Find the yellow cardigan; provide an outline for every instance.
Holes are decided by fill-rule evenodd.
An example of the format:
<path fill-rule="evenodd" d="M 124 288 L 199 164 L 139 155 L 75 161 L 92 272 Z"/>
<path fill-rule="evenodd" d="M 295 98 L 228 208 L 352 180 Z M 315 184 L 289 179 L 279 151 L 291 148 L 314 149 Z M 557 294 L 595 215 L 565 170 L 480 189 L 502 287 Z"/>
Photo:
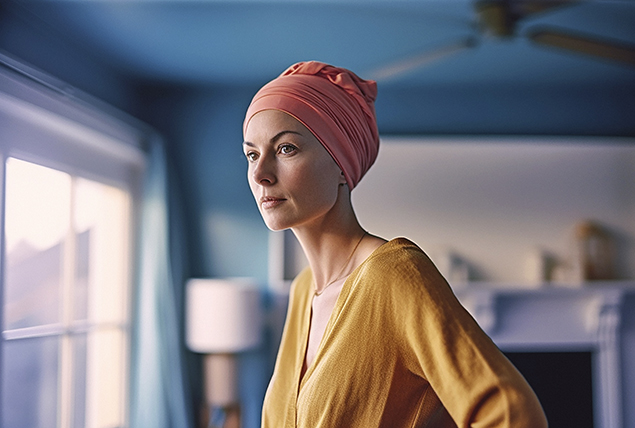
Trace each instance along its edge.
<path fill-rule="evenodd" d="M 347 279 L 332 313 L 314 361 L 300 380 L 309 331 L 313 290 L 312 274 L 309 269 L 303 271 L 292 284 L 288 314 L 274 372 L 263 403 L 262 428 L 318 428 L 481 427 L 541 428 L 548 426 L 540 404 L 529 385 L 460 304 L 444 279 L 427 256 L 414 243 L 399 237 L 383 245 L 367 258 Z"/>

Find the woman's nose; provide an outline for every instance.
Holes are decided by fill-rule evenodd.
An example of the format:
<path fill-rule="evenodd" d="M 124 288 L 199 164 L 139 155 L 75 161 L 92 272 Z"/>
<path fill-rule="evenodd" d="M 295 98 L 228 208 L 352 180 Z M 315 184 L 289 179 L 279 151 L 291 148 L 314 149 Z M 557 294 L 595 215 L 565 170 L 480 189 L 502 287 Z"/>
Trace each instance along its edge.
<path fill-rule="evenodd" d="M 275 168 L 272 161 L 268 159 L 263 155 L 258 161 L 253 170 L 253 174 L 252 176 L 255 183 L 265 186 L 274 184 L 276 180 L 275 177 Z"/>

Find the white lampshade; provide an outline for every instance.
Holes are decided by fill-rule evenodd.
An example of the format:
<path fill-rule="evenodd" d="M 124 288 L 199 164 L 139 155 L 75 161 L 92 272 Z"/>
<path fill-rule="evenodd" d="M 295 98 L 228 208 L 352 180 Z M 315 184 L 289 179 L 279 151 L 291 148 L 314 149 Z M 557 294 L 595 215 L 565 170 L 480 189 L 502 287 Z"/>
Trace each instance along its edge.
<path fill-rule="evenodd" d="M 241 278 L 235 279 L 190 279 L 187 284 L 186 307 L 186 342 L 189 349 L 195 352 L 204 353 L 234 353 L 244 351 L 259 345 L 261 340 L 262 314 L 259 289 L 255 281 Z"/>

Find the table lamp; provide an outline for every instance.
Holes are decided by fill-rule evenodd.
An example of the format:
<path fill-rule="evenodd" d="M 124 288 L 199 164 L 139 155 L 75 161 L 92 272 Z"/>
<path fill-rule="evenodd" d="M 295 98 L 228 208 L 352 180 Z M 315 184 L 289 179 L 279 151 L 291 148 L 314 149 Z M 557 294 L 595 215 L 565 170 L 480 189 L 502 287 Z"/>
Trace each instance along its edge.
<path fill-rule="evenodd" d="M 224 414 L 230 409 L 239 408 L 239 402 L 237 376 L 237 354 L 256 347 L 261 343 L 262 315 L 259 287 L 254 280 L 243 278 L 215 279 L 206 278 L 195 278 L 187 281 L 186 298 L 186 341 L 188 348 L 194 352 L 205 354 L 204 361 L 205 391 L 206 404 L 211 411 L 210 418 L 214 417 L 214 409 L 222 409 Z M 215 425 L 224 425 L 223 421 Z"/>

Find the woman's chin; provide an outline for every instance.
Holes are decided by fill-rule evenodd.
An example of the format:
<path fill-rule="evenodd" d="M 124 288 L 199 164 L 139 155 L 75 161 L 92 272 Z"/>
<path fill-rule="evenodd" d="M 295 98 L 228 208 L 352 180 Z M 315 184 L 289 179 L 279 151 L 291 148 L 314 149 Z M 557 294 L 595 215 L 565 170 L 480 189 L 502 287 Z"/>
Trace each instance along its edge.
<path fill-rule="evenodd" d="M 272 231 L 282 231 L 290 228 L 288 225 L 278 222 L 270 220 L 268 222 L 265 218 L 264 222 L 268 229 Z"/>

